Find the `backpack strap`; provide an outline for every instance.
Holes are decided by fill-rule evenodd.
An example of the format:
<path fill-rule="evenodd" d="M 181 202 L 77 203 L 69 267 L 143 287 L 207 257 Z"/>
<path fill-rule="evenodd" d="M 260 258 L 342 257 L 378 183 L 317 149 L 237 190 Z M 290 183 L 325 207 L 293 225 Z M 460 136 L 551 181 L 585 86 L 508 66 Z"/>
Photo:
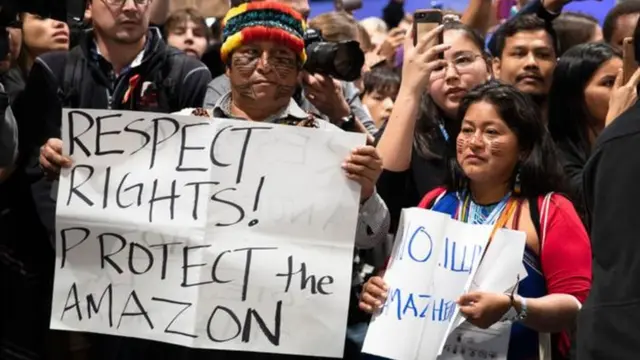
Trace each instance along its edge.
<path fill-rule="evenodd" d="M 531 197 L 527 199 L 529 204 L 529 209 L 532 222 L 535 228 L 536 234 L 539 240 L 540 248 L 542 243 L 542 238 L 540 210 L 538 206 L 538 197 Z"/>
<path fill-rule="evenodd" d="M 543 244 L 546 237 L 546 233 L 548 225 L 549 219 L 549 209 L 553 192 L 549 192 L 544 198 L 542 205 L 542 209 L 539 209 L 538 204 L 538 198 L 529 198 L 529 207 L 532 221 L 536 231 L 537 236 L 539 240 L 539 248 L 541 253 Z"/>
<path fill-rule="evenodd" d="M 84 60 L 82 50 L 79 46 L 74 48 L 68 53 L 60 86 L 58 92 L 61 103 L 65 107 L 77 107 L 79 102 L 79 95 L 81 92 L 80 86 L 77 86 L 82 77 L 83 63 Z"/>

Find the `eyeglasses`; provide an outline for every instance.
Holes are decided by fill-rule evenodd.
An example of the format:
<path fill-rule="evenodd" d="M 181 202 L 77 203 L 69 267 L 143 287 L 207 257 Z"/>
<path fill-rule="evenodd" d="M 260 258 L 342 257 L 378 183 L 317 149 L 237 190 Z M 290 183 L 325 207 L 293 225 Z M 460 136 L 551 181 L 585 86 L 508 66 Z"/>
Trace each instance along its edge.
<path fill-rule="evenodd" d="M 470 53 L 461 54 L 456 57 L 452 60 L 447 62 L 447 64 L 436 68 L 432 71 L 432 77 L 437 78 L 441 78 L 445 77 L 447 71 L 450 65 L 455 69 L 458 74 L 462 74 L 470 72 L 473 68 L 474 64 L 478 58 L 482 57 L 481 55 Z"/>
<path fill-rule="evenodd" d="M 118 6 L 120 7 L 125 5 L 125 3 L 129 0 L 103 0 L 107 5 L 114 6 Z M 134 4 L 140 6 L 144 6 L 148 5 L 151 1 L 152 0 L 132 0 Z"/>

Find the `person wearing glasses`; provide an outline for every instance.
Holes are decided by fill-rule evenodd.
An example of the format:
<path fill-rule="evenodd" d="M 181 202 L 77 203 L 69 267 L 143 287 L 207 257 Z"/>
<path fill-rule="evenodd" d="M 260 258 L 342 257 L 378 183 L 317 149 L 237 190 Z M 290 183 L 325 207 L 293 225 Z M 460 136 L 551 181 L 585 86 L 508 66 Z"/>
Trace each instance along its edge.
<path fill-rule="evenodd" d="M 457 21 L 447 21 L 439 28 L 427 34 L 414 47 L 411 35 L 405 38 L 402 80 L 390 116 L 377 135 L 379 139 L 377 147 L 383 160 L 383 172 L 377 184 L 378 192 L 389 208 L 391 216 L 391 233 L 395 233 L 402 208 L 414 207 L 427 192 L 443 184 L 446 172 L 447 143 L 452 141 L 450 134 L 457 118 L 461 99 L 472 88 L 488 81 L 491 76 L 491 62 L 484 52 L 484 39 L 472 29 Z M 430 47 L 428 42 L 438 37 L 442 37 L 442 44 Z"/>
<path fill-rule="evenodd" d="M 91 21 L 93 28 L 87 31 L 81 42 L 69 51 L 58 51 L 48 52 L 35 58 L 24 90 L 17 96 L 12 105 L 20 132 L 20 148 L 22 156 L 26 157 L 22 171 L 29 174 L 30 194 L 37 211 L 34 215 L 38 223 L 45 226 L 48 239 L 54 239 L 55 209 L 56 192 L 51 190 L 61 168 L 70 165 L 70 160 L 62 155 L 61 124 L 62 108 L 116 109 L 165 113 L 172 113 L 184 108 L 201 106 L 211 76 L 209 70 L 198 60 L 165 44 L 158 29 L 149 27 L 154 0 L 87 0 L 87 14 Z M 116 337 L 95 336 L 92 342 L 93 352 L 91 359 L 101 359 L 110 356 L 124 348 L 136 347 L 135 341 Z M 34 241 L 30 248 L 36 253 L 48 254 L 53 262 L 53 241 Z M 53 265 L 46 276 L 53 278 Z M 48 318 L 44 317 L 42 323 L 46 325 Z"/>
<path fill-rule="evenodd" d="M 151 0 L 89 0 L 87 6 L 87 12 L 91 17 L 93 29 L 88 31 L 84 41 L 67 52 L 49 52 L 35 59 L 25 90 L 17 97 L 15 106 L 18 122 L 28 127 L 32 132 L 27 140 L 42 173 L 50 179 L 56 177 L 61 167 L 68 165 L 69 161 L 61 155 L 62 143 L 60 139 L 61 108 L 121 109 L 167 113 L 175 112 L 187 107 L 200 106 L 204 98 L 207 83 L 212 79 L 209 71 L 202 63 L 178 50 L 166 45 L 157 29 L 149 27 Z M 46 226 L 52 234 L 54 217 L 50 191 L 45 189 L 34 193 L 37 203 L 49 203 L 50 211 L 41 215 Z M 29 106 L 35 103 L 39 106 Z"/>

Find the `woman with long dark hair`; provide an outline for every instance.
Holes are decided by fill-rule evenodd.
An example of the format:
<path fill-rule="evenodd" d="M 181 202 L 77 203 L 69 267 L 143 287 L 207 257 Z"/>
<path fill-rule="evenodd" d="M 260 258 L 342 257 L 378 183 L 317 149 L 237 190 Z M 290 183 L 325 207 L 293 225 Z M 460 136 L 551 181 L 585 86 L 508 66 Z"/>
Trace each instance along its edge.
<path fill-rule="evenodd" d="M 428 191 L 443 184 L 446 166 L 444 158 L 447 143 L 450 139 L 452 121 L 456 116 L 461 99 L 469 89 L 485 82 L 491 77 L 491 68 L 489 60 L 484 51 L 484 39 L 474 30 L 456 21 L 450 21 L 426 35 L 414 47 L 411 35 L 405 41 L 402 80 L 391 115 L 384 128 L 378 132 L 379 141 L 377 146 L 383 160 L 384 169 L 377 186 L 378 192 L 388 206 L 391 216 L 391 232 L 395 232 L 402 208 L 414 206 Z M 431 48 L 426 47 L 430 40 L 441 35 L 443 40 L 442 44 Z"/>
<path fill-rule="evenodd" d="M 584 215 L 582 184 L 583 169 L 590 156 L 595 140 L 608 124 L 628 107 L 620 102 L 625 100 L 624 96 L 612 97 L 613 91 L 621 86 L 615 82 L 622 68 L 621 54 L 607 43 L 588 43 L 575 46 L 567 51 L 558 61 L 553 77 L 553 84 L 549 97 L 548 129 L 558 148 L 565 172 L 569 179 L 569 194 L 580 212 Z"/>
<path fill-rule="evenodd" d="M 554 145 L 531 99 L 511 86 L 491 82 L 471 90 L 463 99 L 459 109 L 461 121 L 455 122 L 451 133 L 455 138 L 455 153 L 450 162 L 446 185 L 427 194 L 418 206 L 447 214 L 460 221 L 516 230 L 526 233 L 526 244 L 523 263 L 529 275 L 518 285 L 517 296 L 476 291 L 461 295 L 457 302 L 461 312 L 471 324 L 485 328 L 501 320 L 513 307 L 518 315 L 510 320 L 512 324 L 507 359 L 512 360 L 538 359 L 540 342 L 549 333 L 559 333 L 571 329 L 581 305 L 588 295 L 591 279 L 591 250 L 588 236 L 571 202 L 559 193 L 565 189 L 561 166 L 557 161 Z M 360 306 L 364 311 L 375 312 L 386 299 L 382 277 L 374 277 L 364 286 Z M 569 337 L 564 332 L 555 343 L 559 353 L 566 356 L 570 347 Z"/>

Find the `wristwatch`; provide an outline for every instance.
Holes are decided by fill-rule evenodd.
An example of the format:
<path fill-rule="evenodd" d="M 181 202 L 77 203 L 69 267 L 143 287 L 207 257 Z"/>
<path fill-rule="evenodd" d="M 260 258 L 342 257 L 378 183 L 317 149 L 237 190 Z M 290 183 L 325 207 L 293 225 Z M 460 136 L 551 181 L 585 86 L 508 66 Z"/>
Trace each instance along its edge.
<path fill-rule="evenodd" d="M 341 123 L 340 127 L 342 130 L 349 131 L 355 131 L 356 129 L 356 119 L 352 112 L 348 116 L 341 118 Z"/>
<path fill-rule="evenodd" d="M 518 299 L 520 302 L 520 311 L 518 312 L 515 307 L 515 303 L 516 299 L 512 294 L 511 299 L 511 303 L 512 309 L 516 310 L 515 312 L 515 316 L 512 317 L 508 320 L 511 322 L 519 322 L 524 321 L 527 317 L 528 314 L 527 309 L 527 305 L 526 298 L 519 296 L 518 295 Z"/>

